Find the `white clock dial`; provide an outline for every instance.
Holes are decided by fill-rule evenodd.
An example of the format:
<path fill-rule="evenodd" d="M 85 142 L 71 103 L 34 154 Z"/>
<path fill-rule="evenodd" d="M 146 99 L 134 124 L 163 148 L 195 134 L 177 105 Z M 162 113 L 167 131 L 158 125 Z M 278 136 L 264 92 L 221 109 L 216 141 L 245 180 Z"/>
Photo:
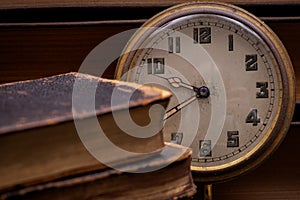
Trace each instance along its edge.
<path fill-rule="evenodd" d="M 203 13 L 191 12 L 183 6 L 184 13 L 166 21 L 168 11 L 162 14 L 163 23 L 142 41 L 137 42 L 140 50 L 135 53 L 131 59 L 122 59 L 130 62 L 130 69 L 123 73 L 123 79 L 143 84 L 151 84 L 171 91 L 173 95 L 166 113 L 164 130 L 165 140 L 188 146 L 193 149 L 192 162 L 192 169 L 206 175 L 217 174 L 221 171 L 232 170 L 238 166 L 242 166 L 250 160 L 260 157 L 259 153 L 269 146 L 274 148 L 272 143 L 276 138 L 280 128 L 284 122 L 279 122 L 283 114 L 284 105 L 289 104 L 291 111 L 293 107 L 293 100 L 287 100 L 283 97 L 291 93 L 285 84 L 287 79 L 284 67 L 288 68 L 287 71 L 292 71 L 291 66 L 282 66 L 278 57 L 270 46 L 269 41 L 242 21 L 218 12 L 210 12 L 200 8 Z M 180 9 L 174 9 L 175 14 L 168 14 L 171 16 L 180 13 Z M 155 16 L 153 21 L 160 21 Z M 227 4 L 221 4 L 224 8 Z M 220 5 L 216 5 L 218 11 Z"/>

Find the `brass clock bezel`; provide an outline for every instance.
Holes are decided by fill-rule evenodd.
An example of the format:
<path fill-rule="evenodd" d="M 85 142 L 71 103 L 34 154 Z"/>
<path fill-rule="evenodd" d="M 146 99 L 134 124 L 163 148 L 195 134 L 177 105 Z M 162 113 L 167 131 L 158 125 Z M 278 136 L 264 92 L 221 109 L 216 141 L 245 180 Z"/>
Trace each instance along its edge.
<path fill-rule="evenodd" d="M 238 7 L 226 3 L 206 2 L 193 2 L 189 3 L 185 3 L 174 6 L 156 15 L 144 23 L 140 28 L 151 27 L 160 27 L 172 20 L 181 17 L 194 14 L 211 14 L 223 16 L 238 21 L 251 29 L 267 44 L 274 56 L 279 68 L 281 77 L 283 92 L 279 103 L 280 107 L 277 111 L 275 119 L 266 134 L 256 147 L 242 157 L 232 162 L 222 165 L 214 167 L 201 167 L 191 166 L 193 171 L 195 180 L 203 182 L 210 182 L 221 181 L 238 176 L 256 167 L 274 152 L 283 140 L 289 128 L 293 115 L 295 103 L 295 77 L 291 61 L 284 46 L 274 32 L 263 22 L 253 15 Z M 135 66 L 136 59 L 140 52 L 139 50 L 133 52 L 133 49 L 137 49 L 142 43 L 153 31 L 153 29 L 139 29 L 132 37 L 125 48 L 123 52 L 129 52 L 122 55 L 118 62 L 115 75 L 115 79 L 120 79 L 122 75 L 126 73 L 131 67 Z"/>

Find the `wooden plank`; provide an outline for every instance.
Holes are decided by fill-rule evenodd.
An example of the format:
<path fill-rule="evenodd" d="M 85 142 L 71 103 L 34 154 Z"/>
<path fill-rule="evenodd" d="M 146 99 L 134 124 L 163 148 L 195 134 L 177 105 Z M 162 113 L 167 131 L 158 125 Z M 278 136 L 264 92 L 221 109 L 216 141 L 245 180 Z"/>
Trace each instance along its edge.
<path fill-rule="evenodd" d="M 299 151 L 300 135 L 300 126 L 293 125 L 290 129 L 284 141 L 276 152 L 262 165 L 253 171 L 245 175 L 230 181 L 213 185 L 214 200 L 238 200 L 242 199 L 253 200 L 262 200 L 285 199 L 296 200 L 300 199 L 300 161 L 297 155 Z"/>
<path fill-rule="evenodd" d="M 84 59 L 93 48 L 104 40 L 113 35 L 132 28 L 137 28 L 142 24 L 143 20 L 138 20 L 132 21 L 115 22 L 105 21 L 108 23 L 70 23 L 45 23 L 42 25 L 29 23 L 25 24 L 8 24 L 0 26 L 0 83 L 37 78 L 62 73 L 73 71 L 77 71 Z M 271 21 L 266 22 L 280 38 L 286 47 L 291 57 L 296 75 L 297 87 L 296 85 L 297 95 L 297 101 L 300 102 L 300 46 L 298 45 L 300 41 L 299 37 L 300 33 L 300 21 L 285 22 Z M 104 75 L 107 78 L 113 78 L 116 62 L 109 67 Z"/>
<path fill-rule="evenodd" d="M 300 21 L 295 21 L 297 22 L 272 22 L 268 23 L 268 24 L 278 36 L 281 40 L 285 46 L 290 56 L 294 69 L 296 77 L 296 101 L 300 103 L 300 44 L 300 37 L 299 39 L 300 31 Z"/>
<path fill-rule="evenodd" d="M 38 7 L 63 7 L 68 6 L 72 7 L 76 6 L 80 7 L 101 6 L 135 6 L 140 5 L 147 6 L 160 5 L 158 6 L 167 5 L 172 5 L 180 3 L 187 2 L 186 0 L 167 0 L 163 1 L 153 0 L 129 0 L 125 1 L 111 0 L 101 0 L 103 1 L 98 0 L 94 1 L 95 0 L 84 0 L 86 1 L 78 0 L 29 0 L 25 1 L 21 0 L 12 0 L 14 1 L 6 0 L 2 0 L 0 3 L 0 8 L 15 8 Z M 288 1 L 282 0 L 229 0 L 220 0 L 218 1 L 239 4 L 263 4 L 278 3 L 282 4 L 293 3 L 299 3 L 299 0 L 290 0 Z"/>
<path fill-rule="evenodd" d="M 138 26 L 134 24 L 119 24 L 107 25 L 99 24 L 101 25 L 85 26 L 63 26 L 57 27 L 49 26 L 43 27 L 30 26 L 4 27 L 0 28 L 0 83 L 37 78 L 73 71 L 78 71 L 81 64 L 90 51 L 97 45 L 109 37 L 120 32 Z M 108 78 L 113 78 L 114 70 L 115 69 L 109 68 L 105 76 Z M 102 67 L 100 63 L 98 67 Z"/>

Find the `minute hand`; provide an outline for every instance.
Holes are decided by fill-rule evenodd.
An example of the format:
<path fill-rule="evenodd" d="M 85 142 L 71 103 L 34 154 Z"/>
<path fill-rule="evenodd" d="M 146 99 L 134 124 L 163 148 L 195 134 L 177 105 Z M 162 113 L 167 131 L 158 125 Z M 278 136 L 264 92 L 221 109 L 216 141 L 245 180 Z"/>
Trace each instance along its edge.
<path fill-rule="evenodd" d="M 184 101 L 176 106 L 172 108 L 166 112 L 163 120 L 166 120 L 167 119 L 179 111 L 186 106 L 193 102 L 193 101 L 197 99 L 197 97 L 195 96 L 193 96 L 188 99 Z"/>

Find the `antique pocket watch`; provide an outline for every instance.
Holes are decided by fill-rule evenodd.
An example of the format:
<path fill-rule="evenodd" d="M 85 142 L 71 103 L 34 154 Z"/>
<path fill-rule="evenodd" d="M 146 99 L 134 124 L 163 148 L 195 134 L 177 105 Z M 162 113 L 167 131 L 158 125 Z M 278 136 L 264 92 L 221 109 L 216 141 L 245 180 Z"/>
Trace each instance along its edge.
<path fill-rule="evenodd" d="M 119 60 L 115 78 L 145 84 L 151 84 L 171 91 L 173 95 L 166 113 L 164 130 L 165 140 L 188 146 L 193 149 L 192 162 L 192 169 L 196 180 L 204 182 L 212 182 L 224 180 L 237 176 L 255 167 L 268 157 L 278 146 L 284 138 L 292 118 L 295 102 L 295 78 L 291 62 L 283 45 L 271 29 L 255 16 L 240 8 L 228 4 L 212 2 L 194 2 L 177 5 L 161 12 L 145 22 L 142 26 L 132 37 L 125 48 Z"/>

